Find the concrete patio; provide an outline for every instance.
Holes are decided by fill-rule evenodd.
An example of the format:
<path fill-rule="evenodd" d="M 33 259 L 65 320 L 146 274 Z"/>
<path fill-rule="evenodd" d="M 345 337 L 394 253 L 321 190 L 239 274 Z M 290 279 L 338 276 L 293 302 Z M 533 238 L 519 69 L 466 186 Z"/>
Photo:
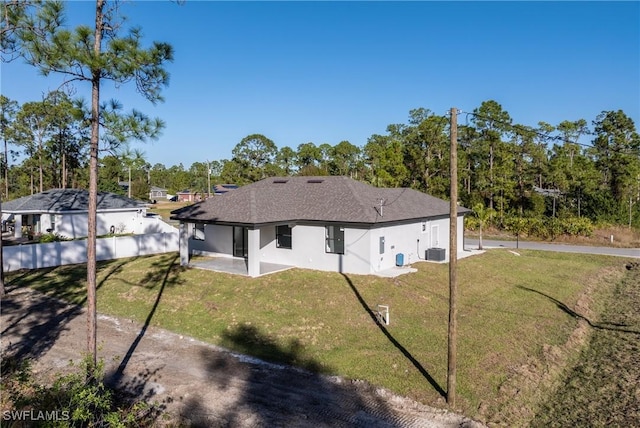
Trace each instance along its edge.
<path fill-rule="evenodd" d="M 242 258 L 220 257 L 207 257 L 202 256 L 193 258 L 189 263 L 189 266 L 218 272 L 227 273 L 245 276 L 248 276 L 248 271 L 247 260 Z M 270 263 L 260 262 L 260 276 L 293 268 L 294 266 L 285 265 Z"/>

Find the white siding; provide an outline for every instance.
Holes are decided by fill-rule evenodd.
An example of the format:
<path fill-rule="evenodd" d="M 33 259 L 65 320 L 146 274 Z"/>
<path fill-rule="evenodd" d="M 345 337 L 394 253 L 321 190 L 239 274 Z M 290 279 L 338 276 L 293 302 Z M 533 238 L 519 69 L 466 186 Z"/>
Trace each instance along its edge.
<path fill-rule="evenodd" d="M 145 214 L 137 211 L 111 212 L 101 212 L 97 213 L 97 236 L 109 234 L 112 225 L 117 233 L 142 233 L 144 228 L 143 221 Z M 70 238 L 75 238 L 86 237 L 88 234 L 88 217 L 87 213 L 67 213 L 56 215 L 55 233 Z M 43 214 L 41 217 L 42 221 L 49 222 L 49 214 Z M 47 228 L 43 225 L 43 231 Z"/>

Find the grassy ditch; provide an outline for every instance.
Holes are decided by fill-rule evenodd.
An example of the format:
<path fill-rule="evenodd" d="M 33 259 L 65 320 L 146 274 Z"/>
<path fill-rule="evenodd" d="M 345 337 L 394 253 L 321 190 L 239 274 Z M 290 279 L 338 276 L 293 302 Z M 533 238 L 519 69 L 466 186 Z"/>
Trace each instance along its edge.
<path fill-rule="evenodd" d="M 623 280 L 617 284 L 599 321 L 591 323 L 593 330 L 589 344 L 582 353 L 578 363 L 564 374 L 561 385 L 543 406 L 531 425 L 537 427 L 587 426 L 594 427 L 640 427 L 640 266 L 636 266 Z"/>
<path fill-rule="evenodd" d="M 164 328 L 269 360 L 277 360 L 287 354 L 286 362 L 320 372 L 367 380 L 427 404 L 444 407 L 447 363 L 448 264 L 415 263 L 418 272 L 393 279 L 295 269 L 255 279 L 179 267 L 177 254 L 100 262 L 98 281 L 98 309 L 101 313 L 128 318 Z M 625 274 L 624 264 L 621 258 L 531 251 L 521 251 L 518 255 L 506 250 L 494 250 L 459 261 L 458 411 L 484 421 L 517 426 L 535 416 L 538 394 L 547 389 L 545 378 L 554 371 L 549 366 L 565 364 L 570 358 L 557 358 L 563 351 L 589 305 L 588 293 L 614 283 Z M 8 274 L 10 287 L 29 286 L 75 303 L 85 303 L 85 271 L 82 265 Z M 376 324 L 373 312 L 378 304 L 390 305 L 391 324 L 387 326 Z"/>

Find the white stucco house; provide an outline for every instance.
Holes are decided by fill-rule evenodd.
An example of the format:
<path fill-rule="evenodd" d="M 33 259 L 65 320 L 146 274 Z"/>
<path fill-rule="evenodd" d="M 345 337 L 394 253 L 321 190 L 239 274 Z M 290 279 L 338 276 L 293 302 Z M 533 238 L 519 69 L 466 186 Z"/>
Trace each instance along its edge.
<path fill-rule="evenodd" d="M 2 222 L 13 222 L 15 238 L 21 238 L 24 231 L 33 235 L 49 233 L 54 233 L 72 239 L 86 237 L 88 232 L 88 191 L 81 189 L 54 189 L 9 201 L 2 202 Z M 147 213 L 147 205 L 143 202 L 107 192 L 99 192 L 97 204 L 97 236 L 104 235 L 111 233 L 140 233 Z"/>
<path fill-rule="evenodd" d="M 360 274 L 371 274 L 392 268 L 397 265 L 407 265 L 431 256 L 448 261 L 449 233 L 449 202 L 409 188 L 377 188 L 341 175 L 318 177 L 284 177 L 268 178 L 240 188 L 219 197 L 213 198 L 173 211 L 171 218 L 180 221 L 180 256 L 182 265 L 188 265 L 191 254 L 233 257 L 246 260 L 248 276 L 260 276 L 260 263 L 271 263 L 320 270 Z M 458 214 L 458 247 L 463 248 L 463 219 L 468 209 L 460 207 Z"/>

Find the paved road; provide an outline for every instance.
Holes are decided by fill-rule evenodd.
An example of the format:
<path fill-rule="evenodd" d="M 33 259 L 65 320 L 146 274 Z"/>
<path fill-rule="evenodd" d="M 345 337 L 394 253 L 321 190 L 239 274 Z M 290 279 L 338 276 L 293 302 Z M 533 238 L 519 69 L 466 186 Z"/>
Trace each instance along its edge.
<path fill-rule="evenodd" d="M 494 248 L 513 248 L 563 252 L 589 254 L 606 255 L 626 257 L 640 258 L 640 248 L 626 248 L 604 247 L 574 245 L 536 242 L 522 241 L 505 241 L 489 240 L 483 239 L 483 246 L 485 249 Z M 465 238 L 465 249 L 478 249 L 478 239 Z"/>

